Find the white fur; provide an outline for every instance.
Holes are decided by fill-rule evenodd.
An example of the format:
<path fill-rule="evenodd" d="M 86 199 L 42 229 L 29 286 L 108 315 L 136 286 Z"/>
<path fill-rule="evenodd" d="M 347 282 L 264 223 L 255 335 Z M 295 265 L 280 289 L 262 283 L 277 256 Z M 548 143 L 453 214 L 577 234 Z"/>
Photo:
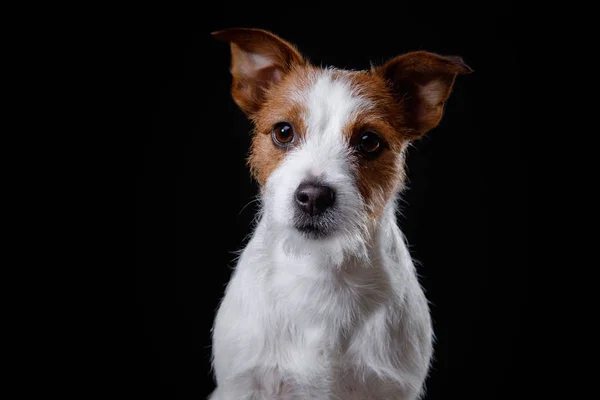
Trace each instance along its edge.
<path fill-rule="evenodd" d="M 371 105 L 354 92 L 343 78 L 333 79 L 331 70 L 325 70 L 318 75 L 309 91 L 294 95 L 308 106 L 305 139 L 290 152 L 268 179 L 263 191 L 261 216 L 252 238 L 242 253 L 218 311 L 213 330 L 213 367 L 218 387 L 211 396 L 210 400 L 307 399 L 358 400 L 415 400 L 421 395 L 432 355 L 432 332 L 428 307 L 402 234 L 396 223 L 396 198 L 391 198 L 378 221 L 372 221 L 355 182 L 355 166 L 350 150 L 341 133 L 342 127 Z M 317 177 L 336 190 L 336 232 L 325 239 L 307 239 L 292 227 L 293 193 L 301 181 L 312 176 Z M 397 168 L 402 169 L 402 159 L 399 154 Z"/>

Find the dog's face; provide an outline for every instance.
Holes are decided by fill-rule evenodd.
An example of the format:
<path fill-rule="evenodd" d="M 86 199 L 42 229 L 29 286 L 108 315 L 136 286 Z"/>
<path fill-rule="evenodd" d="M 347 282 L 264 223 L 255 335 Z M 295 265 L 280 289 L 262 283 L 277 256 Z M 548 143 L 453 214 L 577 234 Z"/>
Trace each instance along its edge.
<path fill-rule="evenodd" d="M 409 142 L 423 135 L 439 123 L 456 75 L 471 72 L 459 57 L 445 57 L 421 51 L 405 54 L 369 71 L 351 71 L 318 68 L 306 61 L 291 44 L 265 31 L 250 29 L 230 29 L 214 33 L 216 37 L 231 43 L 233 84 L 232 94 L 235 101 L 254 123 L 255 128 L 249 162 L 253 174 L 262 187 L 264 213 L 274 225 L 310 240 L 351 240 L 362 236 L 380 216 L 388 203 L 394 199 L 404 180 L 404 151 Z"/>

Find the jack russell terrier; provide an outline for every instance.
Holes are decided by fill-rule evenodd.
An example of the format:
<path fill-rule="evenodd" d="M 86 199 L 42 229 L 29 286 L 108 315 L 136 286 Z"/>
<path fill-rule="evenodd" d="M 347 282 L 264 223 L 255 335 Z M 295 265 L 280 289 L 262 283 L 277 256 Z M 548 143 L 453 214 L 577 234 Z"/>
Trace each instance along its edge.
<path fill-rule="evenodd" d="M 233 28 L 212 33 L 215 38 L 230 43 L 233 99 L 254 124 L 248 167 L 260 186 L 261 208 L 252 237 L 240 256 L 217 313 L 212 332 L 212 365 L 217 385 L 209 400 L 309 399 L 355 400 L 415 400 L 422 396 L 432 356 L 433 335 L 428 302 L 421 287 L 403 235 L 396 222 L 397 196 L 403 189 L 406 150 L 410 143 L 437 126 L 457 75 L 473 72 L 460 57 L 439 55 L 424 51 L 409 52 L 364 72 L 317 67 L 304 58 L 293 45 L 271 33 L 258 29 Z"/>

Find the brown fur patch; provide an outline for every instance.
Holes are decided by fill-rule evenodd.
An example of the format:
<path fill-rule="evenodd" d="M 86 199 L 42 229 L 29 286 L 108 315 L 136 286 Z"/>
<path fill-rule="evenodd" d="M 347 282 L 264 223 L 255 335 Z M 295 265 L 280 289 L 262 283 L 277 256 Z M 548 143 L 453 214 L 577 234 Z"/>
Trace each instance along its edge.
<path fill-rule="evenodd" d="M 403 165 L 399 165 L 399 155 L 410 135 L 410 131 L 404 124 L 405 117 L 403 108 L 394 98 L 384 80 L 375 73 L 361 71 L 357 72 L 345 72 L 346 78 L 350 80 L 352 88 L 356 94 L 369 101 L 373 105 L 348 123 L 344 129 L 343 134 L 351 145 L 355 145 L 362 134 L 369 131 L 377 133 L 385 143 L 381 152 L 374 158 L 365 157 L 357 154 L 355 159 L 359 166 L 356 182 L 371 215 L 374 219 L 381 214 L 389 198 L 395 194 L 399 185 L 405 179 Z"/>
<path fill-rule="evenodd" d="M 291 70 L 278 85 L 272 87 L 266 94 L 266 100 L 262 107 L 252 118 L 255 126 L 250 155 L 248 162 L 253 176 L 261 185 L 265 184 L 268 177 L 276 169 L 288 150 L 277 146 L 273 143 L 271 135 L 274 125 L 280 122 L 290 123 L 294 129 L 295 138 L 291 146 L 299 143 L 306 132 L 305 119 L 307 112 L 306 105 L 293 96 L 297 93 L 302 93 L 306 92 L 315 78 L 318 70 L 310 66 L 299 66 Z"/>

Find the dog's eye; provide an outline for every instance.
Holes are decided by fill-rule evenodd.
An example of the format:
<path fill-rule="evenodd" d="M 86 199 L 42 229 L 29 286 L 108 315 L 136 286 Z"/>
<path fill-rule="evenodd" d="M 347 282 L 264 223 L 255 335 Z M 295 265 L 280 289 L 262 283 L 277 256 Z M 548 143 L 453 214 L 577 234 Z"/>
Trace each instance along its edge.
<path fill-rule="evenodd" d="M 373 156 L 379 152 L 382 147 L 382 143 L 380 137 L 376 133 L 372 132 L 366 132 L 361 134 L 360 134 L 358 142 L 356 147 L 358 151 L 364 155 Z"/>
<path fill-rule="evenodd" d="M 292 142 L 294 138 L 294 131 L 291 125 L 284 122 L 282 122 L 275 125 L 272 132 L 272 136 L 273 140 L 277 145 L 281 146 L 285 146 Z"/>

